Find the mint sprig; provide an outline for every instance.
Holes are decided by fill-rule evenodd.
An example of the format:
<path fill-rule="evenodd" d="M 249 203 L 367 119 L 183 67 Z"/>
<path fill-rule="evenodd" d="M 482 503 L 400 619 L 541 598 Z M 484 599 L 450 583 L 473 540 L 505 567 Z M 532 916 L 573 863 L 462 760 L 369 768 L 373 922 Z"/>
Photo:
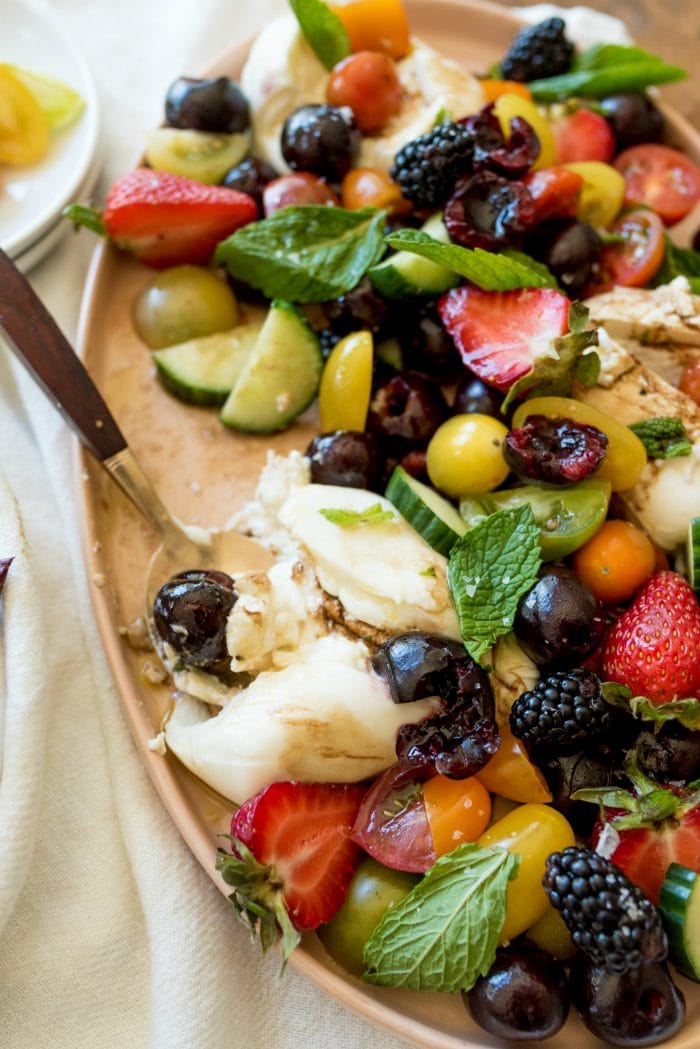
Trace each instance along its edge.
<path fill-rule="evenodd" d="M 303 35 L 325 67 L 329 70 L 352 52 L 348 34 L 340 18 L 321 0 L 289 0 L 290 7 L 296 17 Z"/>
<path fill-rule="evenodd" d="M 444 244 L 420 230 L 403 229 L 393 232 L 386 237 L 386 243 L 393 248 L 419 255 L 447 268 L 467 279 L 484 291 L 504 291 L 530 287 L 558 287 L 555 278 L 544 265 L 522 253 L 511 249 L 498 253 L 489 252 L 479 248 L 467 248 L 454 244 Z"/>
<path fill-rule="evenodd" d="M 464 643 L 472 658 L 479 662 L 499 637 L 509 632 L 512 627 L 520 597 L 534 585 L 541 562 L 540 532 L 529 503 L 516 508 L 498 510 L 466 533 L 456 542 L 450 554 L 448 565 L 448 582 L 457 611 Z"/>
<path fill-rule="evenodd" d="M 696 698 L 685 698 L 661 704 L 654 704 L 646 697 L 633 695 L 631 690 L 626 686 L 611 682 L 604 682 L 602 686 L 603 697 L 610 705 L 615 706 L 629 713 L 637 719 L 651 721 L 655 727 L 659 727 L 669 721 L 674 720 L 690 730 L 700 730 L 700 701 Z"/>
<path fill-rule="evenodd" d="M 563 101 L 572 96 L 599 98 L 622 92 L 639 92 L 652 85 L 667 83 L 685 78 L 688 74 L 680 67 L 665 63 L 661 58 L 640 48 L 620 45 L 596 45 L 577 57 L 571 72 L 552 77 L 530 81 L 528 85 L 536 101 L 545 102 Z"/>
<path fill-rule="evenodd" d="M 628 428 L 641 440 L 649 458 L 661 460 L 690 456 L 693 446 L 687 434 L 683 421 L 677 417 L 664 417 L 660 416 L 646 419 L 636 423 L 630 424 Z"/>
<path fill-rule="evenodd" d="M 351 527 L 361 525 L 372 525 L 396 519 L 393 510 L 383 508 L 381 503 L 377 502 L 363 511 L 341 508 L 320 508 L 319 513 L 330 522 L 342 527 Z"/>
<path fill-rule="evenodd" d="M 355 287 L 365 273 L 382 256 L 385 212 L 375 209 L 350 210 L 319 205 L 300 205 L 281 209 L 266 219 L 242 227 L 217 246 L 215 258 L 218 263 L 225 265 L 232 276 L 259 290 L 269 299 L 282 298 L 295 303 L 332 300 Z"/>
<path fill-rule="evenodd" d="M 686 277 L 694 294 L 700 295 L 700 253 L 690 248 L 682 248 L 674 244 L 670 237 L 666 233 L 665 238 L 665 252 L 663 261 L 653 280 L 654 286 L 665 285 L 680 275 Z"/>
<path fill-rule="evenodd" d="M 474 843 L 466 843 L 439 859 L 414 889 L 383 916 L 364 947 L 365 981 L 386 986 L 445 992 L 469 991 L 480 975 L 486 975 L 493 962 L 505 918 L 507 884 L 517 874 L 520 858 L 501 848 L 485 849 Z"/>

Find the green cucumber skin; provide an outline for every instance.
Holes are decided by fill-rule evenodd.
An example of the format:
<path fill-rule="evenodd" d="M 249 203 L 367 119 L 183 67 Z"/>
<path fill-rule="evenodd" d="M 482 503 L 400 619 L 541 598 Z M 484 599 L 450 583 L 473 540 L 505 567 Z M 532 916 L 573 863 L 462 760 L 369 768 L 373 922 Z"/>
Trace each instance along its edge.
<path fill-rule="evenodd" d="M 695 871 L 690 870 L 677 863 L 672 863 L 668 869 L 660 893 L 659 907 L 668 936 L 670 957 L 672 961 L 681 972 L 696 982 L 700 982 L 700 927 L 689 928 L 689 910 L 694 900 L 698 900 L 700 893 L 700 875 Z M 696 902 L 695 907 L 696 912 L 700 905 Z"/>
<path fill-rule="evenodd" d="M 160 382 L 166 391 L 182 402 L 201 407 L 220 407 L 225 403 L 230 391 L 218 392 L 185 384 L 179 381 L 159 360 L 154 357 L 154 361 Z"/>
<path fill-rule="evenodd" d="M 246 359 L 252 350 L 262 325 L 258 323 L 240 325 L 229 333 L 217 333 L 154 351 L 152 357 L 160 381 L 166 390 L 183 402 L 197 406 L 210 407 L 223 405 L 242 370 Z"/>
<path fill-rule="evenodd" d="M 688 569 L 688 574 L 690 585 L 697 594 L 700 594 L 700 517 L 693 517 L 689 524 L 688 542 L 687 547 Z"/>
<path fill-rule="evenodd" d="M 385 492 L 385 496 L 434 550 L 444 556 L 448 556 L 451 550 L 460 537 L 467 529 L 465 525 L 461 533 L 457 532 L 429 506 L 423 502 L 420 492 L 413 489 L 418 483 L 401 468 L 397 467 L 392 474 Z M 435 501 L 442 501 L 458 516 L 458 512 L 437 493 L 433 493 Z"/>
<path fill-rule="evenodd" d="M 461 277 L 445 267 L 407 251 L 400 251 L 369 269 L 368 275 L 375 289 L 386 298 L 397 300 L 440 294 L 447 291 L 461 283 Z M 421 227 L 422 231 L 446 244 L 451 242 L 440 213 L 430 217 L 426 223 Z"/>

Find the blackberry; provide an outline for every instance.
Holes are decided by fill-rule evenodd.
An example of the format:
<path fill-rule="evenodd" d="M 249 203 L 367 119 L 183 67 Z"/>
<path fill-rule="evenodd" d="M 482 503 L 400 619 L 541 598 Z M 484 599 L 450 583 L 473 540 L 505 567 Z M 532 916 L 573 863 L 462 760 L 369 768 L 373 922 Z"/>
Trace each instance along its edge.
<path fill-rule="evenodd" d="M 609 860 L 587 848 L 574 845 L 548 857 L 542 883 L 551 903 L 560 913 L 571 934 L 574 944 L 596 965 L 618 975 L 651 963 L 663 961 L 667 957 L 668 943 L 659 912 L 649 899 Z"/>
<path fill-rule="evenodd" d="M 564 21 L 558 17 L 552 17 L 532 26 L 525 28 L 518 33 L 501 63 L 502 79 L 524 82 L 559 75 L 569 71 L 574 51 L 574 45 L 566 38 Z"/>
<path fill-rule="evenodd" d="M 609 706 L 603 698 L 599 679 L 592 671 L 580 668 L 572 670 L 556 672 L 539 681 L 533 690 L 525 692 L 514 702 L 510 714 L 510 724 L 513 735 L 539 750 L 573 752 L 593 740 L 603 737 L 612 726 L 613 714 Z"/>
<path fill-rule="evenodd" d="M 403 195 L 419 208 L 435 208 L 443 204 L 450 195 L 457 181 L 461 176 L 471 174 L 474 151 L 474 141 L 471 132 L 459 124 L 447 122 L 439 125 L 426 134 L 409 142 L 397 153 L 390 173 L 391 177 L 400 187 Z"/>
<path fill-rule="evenodd" d="M 323 360 L 327 360 L 335 346 L 343 336 L 337 332 L 331 327 L 326 327 L 316 332 L 320 342 Z"/>

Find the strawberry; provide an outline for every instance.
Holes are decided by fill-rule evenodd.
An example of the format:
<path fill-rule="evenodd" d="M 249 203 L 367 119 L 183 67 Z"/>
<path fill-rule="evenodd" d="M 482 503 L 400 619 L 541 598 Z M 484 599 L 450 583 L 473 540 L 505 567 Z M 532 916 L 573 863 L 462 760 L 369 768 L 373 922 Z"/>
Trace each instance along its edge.
<path fill-rule="evenodd" d="M 549 218 L 556 217 L 575 217 L 584 181 L 581 175 L 566 168 L 553 166 L 542 168 L 528 173 L 522 180 L 530 192 L 535 206 L 533 224 L 537 225 Z"/>
<path fill-rule="evenodd" d="M 505 392 L 519 379 L 531 371 L 539 360 L 554 357 L 552 341 L 567 332 L 570 302 L 564 294 L 552 288 L 531 288 L 502 292 L 486 292 L 473 287 L 461 286 L 448 292 L 439 299 L 438 307 L 442 322 L 454 341 L 465 364 L 484 382 Z"/>
<path fill-rule="evenodd" d="M 202 264 L 207 262 L 218 243 L 238 228 L 256 219 L 259 213 L 255 201 L 248 195 L 226 187 L 207 185 L 185 177 L 140 167 L 119 178 L 110 188 L 102 215 L 92 209 L 74 205 L 66 209 L 66 215 L 78 225 L 83 225 L 106 236 L 119 247 L 134 254 L 140 261 L 155 268 L 163 268 L 182 263 Z"/>
<path fill-rule="evenodd" d="M 234 891 L 230 898 L 239 916 L 254 930 L 258 929 L 264 951 L 274 942 L 277 924 L 282 932 L 283 965 L 300 939 L 298 930 L 311 930 L 330 920 L 342 904 L 361 853 L 360 848 L 349 839 L 365 790 L 362 785 L 308 784 L 296 782 L 276 782 L 264 789 L 247 801 L 234 815 L 231 826 L 234 856 L 219 850 L 217 868 Z"/>
<path fill-rule="evenodd" d="M 696 597 L 686 580 L 674 571 L 662 571 L 654 574 L 610 631 L 603 651 L 603 670 L 608 680 L 628 686 L 634 695 L 645 696 L 655 704 L 663 704 L 677 697 L 693 697 L 700 686 L 700 608 Z"/>

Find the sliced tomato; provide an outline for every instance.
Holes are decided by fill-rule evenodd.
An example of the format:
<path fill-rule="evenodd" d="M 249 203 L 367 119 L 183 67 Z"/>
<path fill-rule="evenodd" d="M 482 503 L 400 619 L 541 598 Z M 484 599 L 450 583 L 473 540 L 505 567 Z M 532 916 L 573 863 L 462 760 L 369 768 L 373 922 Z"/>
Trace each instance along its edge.
<path fill-rule="evenodd" d="M 416 873 L 423 873 L 435 863 L 436 853 L 423 798 L 423 784 L 414 780 L 406 780 L 406 770 L 397 763 L 378 778 L 364 797 L 351 833 L 351 839 L 382 864 L 391 868 Z"/>
<path fill-rule="evenodd" d="M 534 224 L 538 224 L 551 217 L 575 217 L 585 179 L 579 174 L 564 167 L 554 167 L 544 167 L 529 173 L 522 180 L 529 190 L 535 205 Z"/>
<path fill-rule="evenodd" d="M 592 285 L 587 288 L 585 294 L 590 295 L 610 290 L 615 285 L 638 287 L 646 286 L 655 275 L 662 263 L 665 250 L 664 227 L 659 215 L 647 208 L 635 208 L 622 214 L 609 230 L 611 234 L 624 238 L 621 243 L 606 244 L 601 251 L 599 271 Z"/>
<path fill-rule="evenodd" d="M 666 225 L 671 225 L 681 220 L 700 199 L 700 167 L 681 152 L 665 145 L 647 144 L 632 147 L 622 152 L 614 162 L 614 166 L 625 178 L 625 206 L 645 205 L 657 212 Z"/>
<path fill-rule="evenodd" d="M 453 779 L 438 774 L 426 781 L 423 787 L 423 799 L 428 822 L 438 857 L 450 852 L 463 842 L 473 842 L 486 830 L 491 814 L 491 804 L 488 791 L 477 778 Z"/>

